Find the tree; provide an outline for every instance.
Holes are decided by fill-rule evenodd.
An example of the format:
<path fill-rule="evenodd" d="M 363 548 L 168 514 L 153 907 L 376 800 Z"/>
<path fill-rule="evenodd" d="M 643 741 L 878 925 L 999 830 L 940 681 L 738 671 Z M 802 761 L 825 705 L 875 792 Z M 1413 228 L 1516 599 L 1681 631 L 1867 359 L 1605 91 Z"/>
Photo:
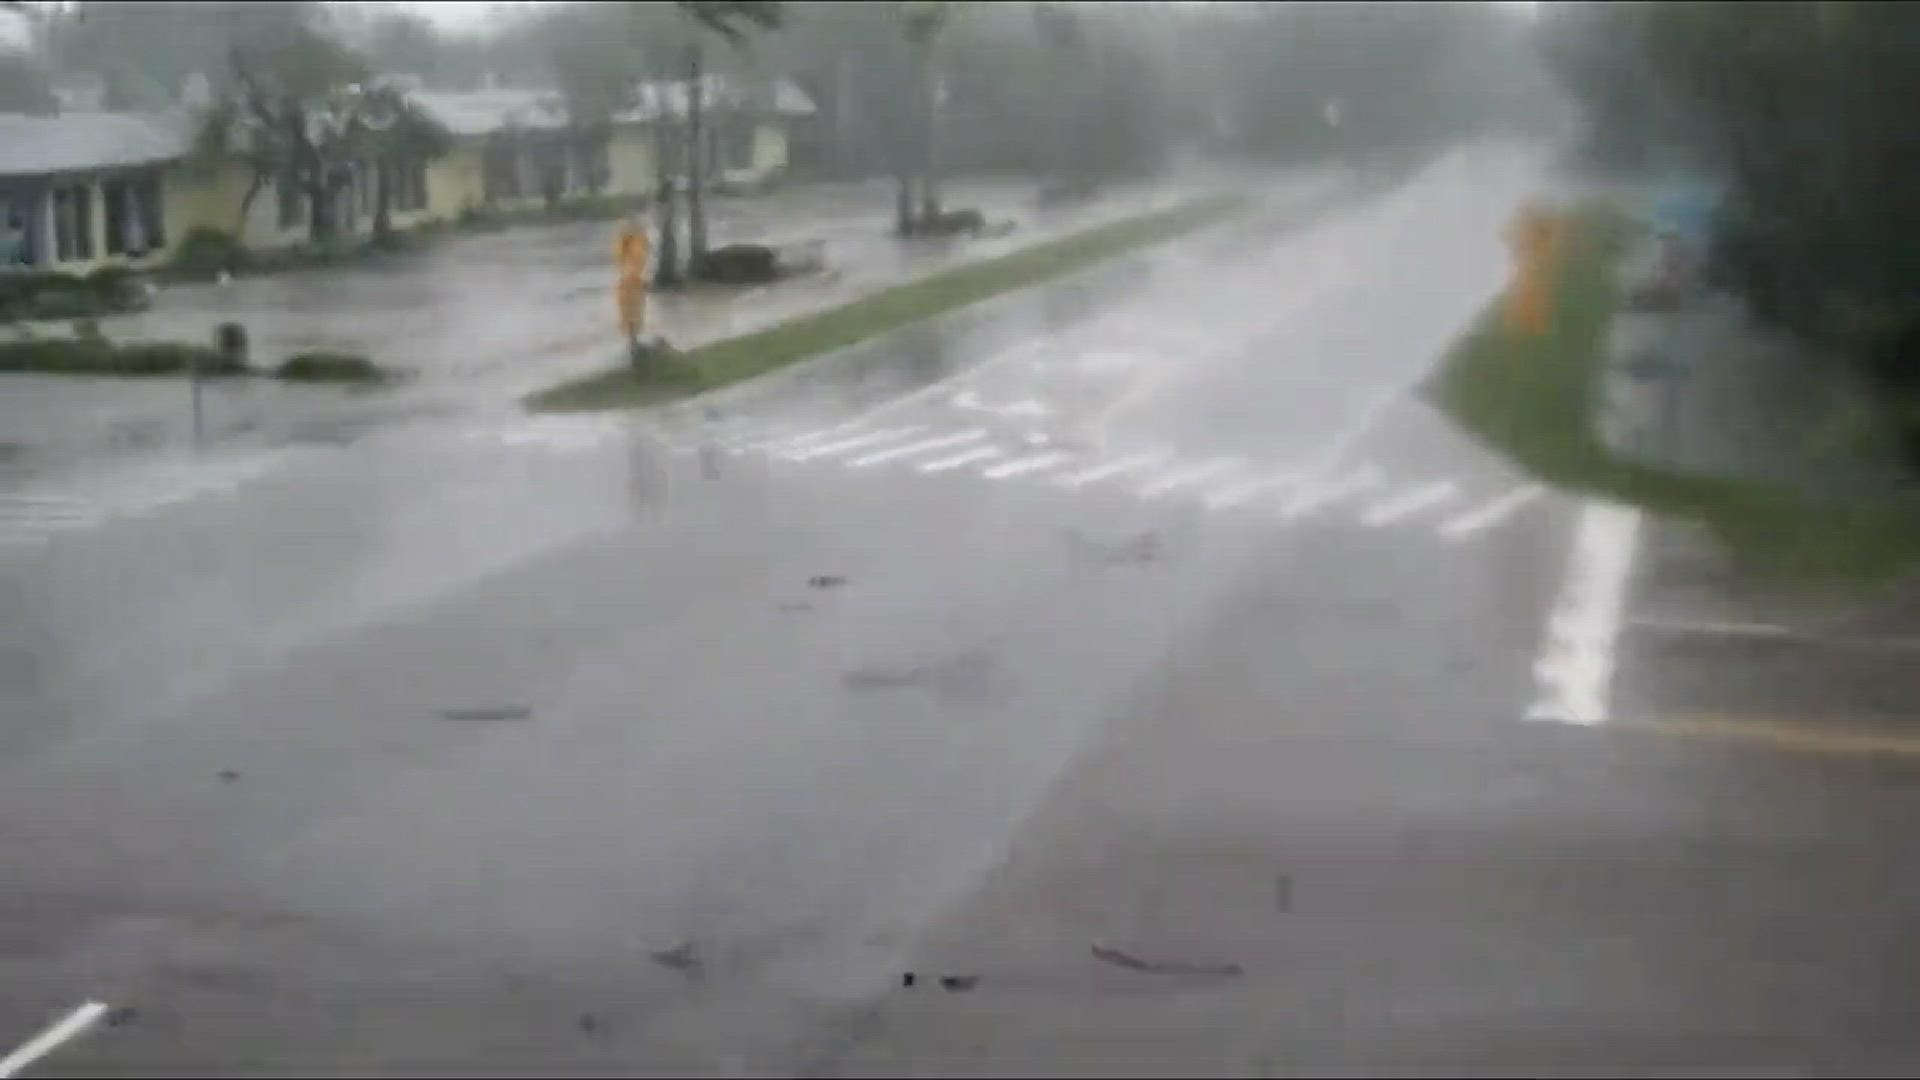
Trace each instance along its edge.
<path fill-rule="evenodd" d="M 359 160 L 373 165 L 375 190 L 374 241 L 384 243 L 391 239 L 391 207 L 395 182 L 403 175 L 410 175 L 424 164 L 447 153 L 452 147 L 452 137 L 445 127 L 413 103 L 402 89 L 391 84 L 380 84 L 350 102 L 349 125 Z"/>
<path fill-rule="evenodd" d="M 915 157 L 921 180 L 921 211 L 919 225 L 928 228 L 941 216 L 941 204 L 938 177 L 937 139 L 940 90 L 935 51 L 942 33 L 949 24 L 957 5 L 947 0 L 906 0 L 901 4 L 902 30 L 913 52 L 918 123 L 917 153 Z"/>
<path fill-rule="evenodd" d="M 737 48 L 745 48 L 749 31 L 775 29 L 781 22 L 780 3 L 750 0 L 679 0 L 676 7 L 694 23 L 695 31 L 688 43 L 687 140 L 690 266 L 699 274 L 708 250 L 703 191 L 705 184 L 706 147 L 702 122 L 706 79 L 703 32 L 718 35 Z"/>
<path fill-rule="evenodd" d="M 367 77 L 360 59 L 306 23 L 293 23 L 234 46 L 230 62 L 234 86 L 229 97 L 211 112 L 201 140 L 204 146 L 235 145 L 254 170 L 249 198 L 268 180 L 296 185 L 309 199 L 309 236 L 319 242 L 330 238 L 335 231 L 334 204 L 337 193 L 351 182 L 352 153 L 366 142 L 359 112 L 367 96 L 347 90 Z"/>
<path fill-rule="evenodd" d="M 51 115 L 58 112 L 58 104 L 51 90 L 45 70 L 28 56 L 22 53 L 0 52 L 0 111 L 42 115 Z"/>

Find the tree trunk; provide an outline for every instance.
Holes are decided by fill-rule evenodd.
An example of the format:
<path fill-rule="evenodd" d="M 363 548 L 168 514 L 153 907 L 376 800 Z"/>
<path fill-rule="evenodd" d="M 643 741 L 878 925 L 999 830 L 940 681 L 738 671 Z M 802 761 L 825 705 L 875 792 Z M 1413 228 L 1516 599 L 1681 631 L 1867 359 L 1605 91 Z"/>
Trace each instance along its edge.
<path fill-rule="evenodd" d="M 307 184 L 307 193 L 309 201 L 309 240 L 314 243 L 330 239 L 334 233 L 333 195 L 334 187 L 323 174 L 318 180 Z"/>
<path fill-rule="evenodd" d="M 671 157 L 674 141 L 669 130 L 670 120 L 664 115 L 656 121 L 654 143 L 656 174 L 656 220 L 659 233 L 654 281 L 656 285 L 670 286 L 680 283 L 677 238 L 676 202 L 674 190 L 674 171 Z"/>
<path fill-rule="evenodd" d="M 687 148 L 688 160 L 689 271 L 697 277 L 707 254 L 707 226 L 703 196 L 706 160 L 703 125 L 703 52 L 701 44 L 696 41 L 689 48 L 688 130 Z"/>
<path fill-rule="evenodd" d="M 921 125 L 922 129 L 921 144 L 922 201 L 921 214 L 923 225 L 932 228 L 942 213 L 937 164 L 937 123 L 939 110 L 935 83 L 937 77 L 933 58 L 934 42 L 930 39 L 920 46 L 920 67 L 919 92 L 922 98 Z"/>
<path fill-rule="evenodd" d="M 834 174 L 843 177 L 853 175 L 856 140 L 854 74 L 851 55 L 843 51 L 837 58 L 837 77 L 835 81 L 834 116 L 835 137 Z"/>
<path fill-rule="evenodd" d="M 251 208 L 259 193 L 264 189 L 267 177 L 255 171 L 251 176 L 248 188 L 240 202 L 238 217 L 233 235 L 235 243 L 244 244 Z"/>
<path fill-rule="evenodd" d="M 393 163 L 382 160 L 374 163 L 375 204 L 372 226 L 373 239 L 378 243 L 386 243 L 391 239 L 392 233 L 390 206 L 391 192 L 391 180 L 394 170 Z"/>
<path fill-rule="evenodd" d="M 896 234 L 902 237 L 912 236 L 915 231 L 915 221 L 913 213 L 913 192 L 910 168 L 903 160 L 896 174 L 897 185 L 896 198 Z M 903 149 L 900 154 L 904 158 L 907 151 Z"/>

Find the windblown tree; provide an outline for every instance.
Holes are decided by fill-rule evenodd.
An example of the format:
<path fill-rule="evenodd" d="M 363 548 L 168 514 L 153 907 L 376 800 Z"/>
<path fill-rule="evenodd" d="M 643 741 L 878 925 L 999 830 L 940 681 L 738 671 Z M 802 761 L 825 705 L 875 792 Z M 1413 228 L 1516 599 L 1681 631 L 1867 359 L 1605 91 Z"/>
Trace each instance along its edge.
<path fill-rule="evenodd" d="M 401 88 L 390 83 L 377 84 L 365 92 L 348 96 L 348 127 L 358 159 L 372 166 L 375 204 L 372 229 L 375 242 L 387 243 L 392 235 L 391 215 L 395 189 L 401 183 L 419 183 L 425 164 L 444 155 L 452 149 L 452 137 L 445 127 L 414 103 Z"/>
<path fill-rule="evenodd" d="M 677 7 L 695 27 L 687 46 L 687 171 L 690 266 L 698 276 L 709 252 L 704 198 L 707 136 L 703 126 L 706 80 L 705 36 L 717 36 L 736 49 L 746 49 L 751 32 L 776 28 L 781 22 L 781 5 L 776 2 L 745 0 L 679 0 Z"/>

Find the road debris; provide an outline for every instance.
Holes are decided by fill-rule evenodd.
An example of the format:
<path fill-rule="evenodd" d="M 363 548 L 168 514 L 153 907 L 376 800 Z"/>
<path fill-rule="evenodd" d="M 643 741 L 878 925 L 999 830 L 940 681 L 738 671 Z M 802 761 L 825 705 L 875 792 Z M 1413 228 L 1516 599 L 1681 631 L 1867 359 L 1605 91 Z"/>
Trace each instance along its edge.
<path fill-rule="evenodd" d="M 225 783 L 231 783 L 237 781 L 241 775 L 238 770 L 230 769 L 221 769 L 218 774 L 218 778 Z"/>
<path fill-rule="evenodd" d="M 848 688 L 858 691 L 923 688 L 944 696 L 979 696 L 983 691 L 993 665 L 993 656 L 986 649 L 973 649 L 943 663 L 914 665 L 902 668 L 870 667 L 845 671 L 841 677 Z"/>
<path fill-rule="evenodd" d="M 906 972 L 902 974 L 902 986 L 910 988 L 914 987 L 916 983 L 916 975 L 912 972 Z"/>
<path fill-rule="evenodd" d="M 1161 539 L 1157 533 L 1147 532 L 1117 543 L 1107 543 L 1090 538 L 1076 529 L 1068 529 L 1066 535 L 1070 548 L 1076 557 L 1104 566 L 1133 565 L 1146 565 L 1157 561 L 1164 552 Z"/>
<path fill-rule="evenodd" d="M 941 977 L 939 981 L 942 988 L 949 992 L 962 992 L 971 991 L 978 983 L 979 979 L 978 975 L 949 975 Z"/>
<path fill-rule="evenodd" d="M 109 1028 L 119 1028 L 133 1023 L 138 1017 L 138 1010 L 131 1006 L 121 1006 L 108 1010 L 103 1019 L 103 1023 Z"/>
<path fill-rule="evenodd" d="M 444 708 L 437 711 L 441 719 L 456 721 L 510 721 L 531 719 L 532 711 L 530 707 L 517 705 L 488 706 Z"/>
<path fill-rule="evenodd" d="M 697 974 L 703 965 L 697 954 L 695 943 L 690 940 L 670 949 L 649 952 L 650 959 L 662 966 L 686 974 Z"/>
<path fill-rule="evenodd" d="M 846 578 L 838 575 L 816 575 L 808 579 L 809 587 L 817 589 L 826 589 L 840 587 L 846 585 Z"/>
<path fill-rule="evenodd" d="M 1175 975 L 1219 976 L 1238 976 L 1244 973 L 1240 965 L 1231 963 L 1212 964 L 1175 961 L 1149 962 L 1119 950 L 1096 945 L 1091 946 L 1091 953 L 1097 959 L 1114 966 L 1143 973 Z"/>

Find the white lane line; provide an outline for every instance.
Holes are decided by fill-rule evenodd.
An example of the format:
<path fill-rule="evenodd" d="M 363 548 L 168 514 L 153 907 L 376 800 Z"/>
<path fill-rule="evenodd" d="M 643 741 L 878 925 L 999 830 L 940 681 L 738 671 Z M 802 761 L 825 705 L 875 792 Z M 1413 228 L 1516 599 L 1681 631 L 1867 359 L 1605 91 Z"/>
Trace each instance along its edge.
<path fill-rule="evenodd" d="M 1534 666 L 1536 695 L 1525 719 L 1587 725 L 1603 723 L 1608 715 L 1618 633 L 1632 564 L 1637 548 L 1641 515 L 1637 510 L 1615 504 L 1590 502 L 1583 508 L 1574 536 L 1565 578 Z"/>
<path fill-rule="evenodd" d="M 993 446 L 980 446 L 919 466 L 919 472 L 929 474 L 943 472 L 977 462 L 996 459 L 1004 456 L 1005 451 Z"/>
<path fill-rule="evenodd" d="M 1292 476 L 1282 476 L 1234 481 L 1211 491 L 1205 496 L 1205 505 L 1210 509 L 1224 509 L 1240 505 L 1265 492 L 1293 484 L 1297 481 Z"/>
<path fill-rule="evenodd" d="M 1076 455 L 1065 451 L 1049 451 L 995 465 L 982 471 L 983 478 L 995 480 L 1009 478 L 1042 470 L 1073 460 Z"/>
<path fill-rule="evenodd" d="M 913 456 L 930 451 L 949 448 L 980 440 L 989 434 L 985 428 L 973 428 L 956 434 L 923 440 L 871 453 L 855 459 L 849 463 L 851 467 L 862 468 Z"/>
<path fill-rule="evenodd" d="M 1059 482 L 1061 487 L 1078 488 L 1086 485 L 1144 469 L 1168 460 L 1172 455 L 1170 451 L 1154 451 L 1135 454 L 1117 459 L 1062 478 Z"/>
<path fill-rule="evenodd" d="M 784 435 L 749 444 L 744 450 L 748 452 L 766 452 L 796 450 L 813 446 L 825 441 L 849 435 L 862 426 L 857 422 L 850 421 L 845 423 L 796 435 Z"/>
<path fill-rule="evenodd" d="M 785 452 L 778 455 L 782 461 L 802 462 L 911 437 L 925 430 L 922 424 L 891 428 Z"/>
<path fill-rule="evenodd" d="M 1459 515 L 1446 522 L 1438 532 L 1446 540 L 1457 541 L 1495 526 L 1544 494 L 1547 488 L 1540 484 L 1527 484 L 1518 487 L 1484 504 L 1479 508 Z"/>
<path fill-rule="evenodd" d="M 79 523 L 90 524 L 98 520 L 99 512 L 93 507 L 77 503 L 71 506 L 16 506 L 0 503 L 0 522 L 32 524 L 51 523 Z"/>
<path fill-rule="evenodd" d="M 1283 504 L 1282 515 L 1289 519 L 1296 519 L 1343 500 L 1361 495 L 1381 485 L 1385 480 L 1379 469 L 1369 464 L 1358 468 L 1331 482 L 1303 488 Z"/>
<path fill-rule="evenodd" d="M 1243 466 L 1242 462 L 1232 458 L 1216 458 L 1195 466 L 1175 470 L 1152 481 L 1139 488 L 1137 494 L 1141 497 L 1150 499 L 1159 498 L 1184 488 L 1210 480 Z"/>
<path fill-rule="evenodd" d="M 73 1010 L 59 1021 L 0 1060 L 0 1080 L 18 1075 L 20 1071 L 90 1028 L 108 1011 L 108 1005 L 95 1001 L 89 1001 Z"/>
<path fill-rule="evenodd" d="M 1362 516 L 1363 523 L 1372 527 L 1380 527 L 1402 520 L 1430 507 L 1438 505 L 1452 499 L 1457 492 L 1457 486 L 1453 480 L 1439 480 L 1422 484 L 1393 498 L 1378 503 Z"/>

